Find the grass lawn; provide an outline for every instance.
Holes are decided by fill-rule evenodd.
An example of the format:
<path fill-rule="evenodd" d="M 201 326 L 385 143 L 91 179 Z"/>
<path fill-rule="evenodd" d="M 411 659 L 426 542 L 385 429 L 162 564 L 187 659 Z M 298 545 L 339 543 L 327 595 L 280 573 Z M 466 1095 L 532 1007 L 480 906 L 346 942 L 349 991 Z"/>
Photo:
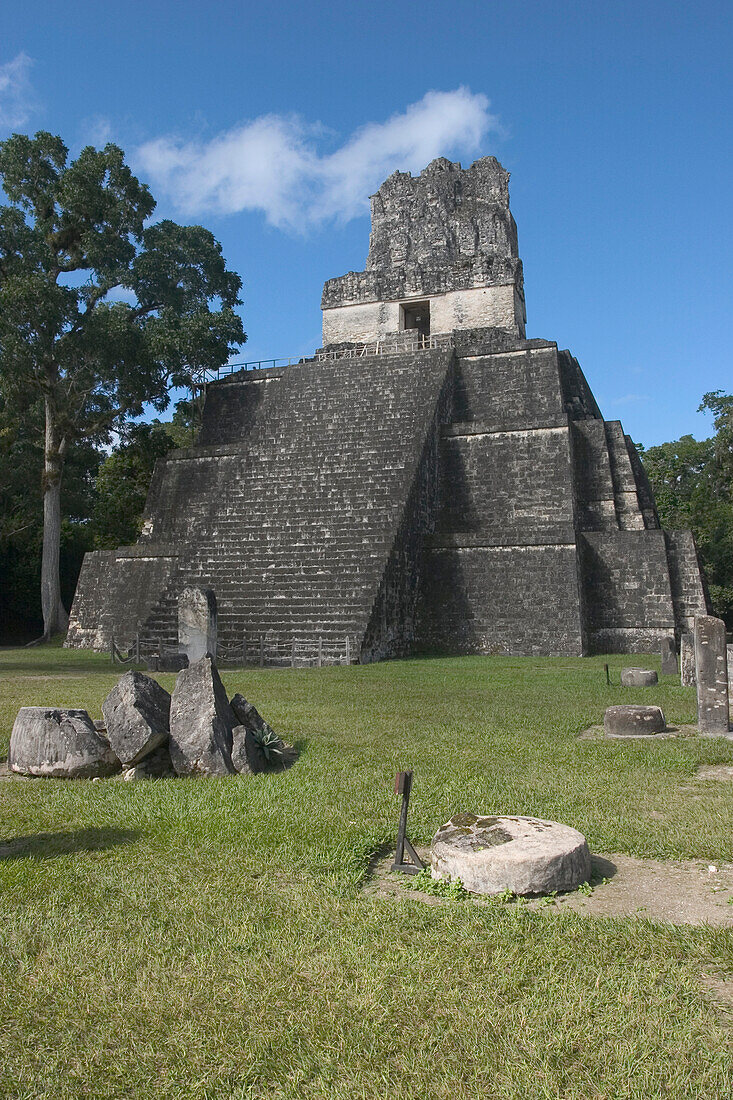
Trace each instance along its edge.
<path fill-rule="evenodd" d="M 701 989 L 702 973 L 733 974 L 733 935 L 729 930 L 662 925 L 642 919 L 591 919 L 576 913 L 457 901 L 432 908 L 409 898 L 367 897 L 360 890 L 371 855 L 394 836 L 399 802 L 392 792 L 395 771 L 410 767 L 416 771 L 409 829 L 414 841 L 427 842 L 440 824 L 458 810 L 528 814 L 560 820 L 583 831 L 593 851 L 722 861 L 733 859 L 733 784 L 690 783 L 700 763 L 732 762 L 732 743 L 692 738 L 645 743 L 577 741 L 578 731 L 600 721 L 607 704 L 644 699 L 661 703 L 670 724 L 694 721 L 694 692 L 668 677 L 652 690 L 606 686 L 602 662 L 610 660 L 614 681 L 626 657 L 576 659 L 471 658 L 392 662 L 373 666 L 304 670 L 223 672 L 226 688 L 246 694 L 282 736 L 301 745 L 300 761 L 284 774 L 229 779 L 144 782 L 2 781 L 0 839 L 27 838 L 12 858 L 0 859 L 0 1095 L 10 1097 L 281 1098 L 494 1100 L 500 1098 L 730 1098 L 733 1094 L 730 1035 Z M 0 754 L 4 756 L 15 715 L 20 705 L 82 706 L 96 717 L 117 676 L 106 657 L 58 649 L 0 650 Z M 158 676 L 170 691 L 175 677 Z"/>

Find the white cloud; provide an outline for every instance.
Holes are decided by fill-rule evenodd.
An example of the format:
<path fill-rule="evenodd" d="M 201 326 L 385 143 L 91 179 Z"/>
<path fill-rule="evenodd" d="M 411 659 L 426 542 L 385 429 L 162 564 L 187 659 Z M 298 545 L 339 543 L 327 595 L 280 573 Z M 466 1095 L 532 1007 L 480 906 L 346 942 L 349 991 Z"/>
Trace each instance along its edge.
<path fill-rule="evenodd" d="M 187 216 L 207 212 L 230 214 L 245 210 L 261 210 L 273 225 L 297 229 L 330 219 L 348 220 L 366 211 L 368 195 L 395 169 L 418 172 L 437 156 L 477 154 L 488 133 L 499 128 L 486 97 L 462 87 L 450 92 L 428 92 L 421 100 L 383 122 L 372 122 L 356 131 L 334 152 L 318 153 L 316 140 L 324 131 L 295 116 L 266 115 L 244 123 L 206 142 L 184 141 L 166 136 L 146 143 L 137 149 L 136 162 L 156 186 Z"/>
<path fill-rule="evenodd" d="M 34 61 L 22 51 L 10 61 L 0 65 L 0 128 L 12 128 L 22 126 L 27 122 L 36 107 L 35 97 L 29 78 L 29 73 Z"/>

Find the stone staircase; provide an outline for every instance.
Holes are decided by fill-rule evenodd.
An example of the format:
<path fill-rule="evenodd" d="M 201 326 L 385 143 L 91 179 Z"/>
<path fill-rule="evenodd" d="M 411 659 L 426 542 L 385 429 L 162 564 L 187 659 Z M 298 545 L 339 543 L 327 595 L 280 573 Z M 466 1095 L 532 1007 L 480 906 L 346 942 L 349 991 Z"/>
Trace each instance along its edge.
<path fill-rule="evenodd" d="M 438 350 L 385 359 L 376 357 L 317 365 L 318 381 L 313 381 L 313 363 L 289 368 L 264 383 L 251 377 L 210 386 L 209 417 L 204 422 L 201 447 L 174 453 L 166 462 L 147 512 L 152 518 L 140 545 L 179 544 L 178 568 L 141 625 L 141 640 L 151 647 L 175 645 L 177 638 L 177 593 L 186 583 L 212 587 L 217 595 L 220 642 L 225 646 L 256 644 L 260 636 L 281 644 L 295 638 L 338 642 L 348 637 L 357 658 L 414 483 L 419 480 L 429 434 L 436 431 L 436 412 L 449 381 L 452 352 Z M 216 416 L 216 408 L 236 386 L 249 386 L 256 415 L 232 422 Z M 214 489 L 208 467 L 213 463 L 219 471 Z M 244 439 L 240 431 L 241 423 L 248 423 Z"/>

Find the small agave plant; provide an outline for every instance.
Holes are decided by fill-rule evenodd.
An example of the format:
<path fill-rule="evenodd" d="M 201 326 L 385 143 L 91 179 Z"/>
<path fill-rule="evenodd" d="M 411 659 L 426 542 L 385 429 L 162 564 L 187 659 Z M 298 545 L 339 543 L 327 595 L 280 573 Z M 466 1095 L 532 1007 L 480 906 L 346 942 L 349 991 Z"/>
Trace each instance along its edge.
<path fill-rule="evenodd" d="M 284 743 L 271 729 L 267 728 L 262 730 L 252 730 L 252 735 L 257 743 L 261 747 L 266 759 L 269 763 L 278 763 L 283 756 L 284 748 Z"/>

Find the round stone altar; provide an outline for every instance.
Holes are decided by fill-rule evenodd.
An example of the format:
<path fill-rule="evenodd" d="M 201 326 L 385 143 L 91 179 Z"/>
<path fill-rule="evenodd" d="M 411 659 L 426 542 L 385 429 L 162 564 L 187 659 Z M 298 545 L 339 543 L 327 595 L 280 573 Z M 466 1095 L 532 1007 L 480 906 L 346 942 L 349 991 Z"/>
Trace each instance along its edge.
<path fill-rule="evenodd" d="M 632 667 L 621 669 L 620 680 L 622 686 L 640 687 L 641 686 L 655 686 L 658 682 L 658 676 L 656 671 Z"/>
<path fill-rule="evenodd" d="M 666 731 L 666 723 L 663 711 L 659 706 L 651 705 L 635 705 L 617 705 L 607 708 L 604 714 L 604 731 L 608 737 L 638 737 L 655 735 Z"/>
<path fill-rule="evenodd" d="M 439 829 L 431 843 L 431 874 L 434 879 L 460 880 L 466 890 L 475 894 L 495 895 L 509 891 L 515 895 L 544 894 L 573 890 L 591 877 L 591 856 L 584 836 L 573 828 L 556 822 L 521 816 L 478 816 L 467 812 L 456 815 Z"/>

